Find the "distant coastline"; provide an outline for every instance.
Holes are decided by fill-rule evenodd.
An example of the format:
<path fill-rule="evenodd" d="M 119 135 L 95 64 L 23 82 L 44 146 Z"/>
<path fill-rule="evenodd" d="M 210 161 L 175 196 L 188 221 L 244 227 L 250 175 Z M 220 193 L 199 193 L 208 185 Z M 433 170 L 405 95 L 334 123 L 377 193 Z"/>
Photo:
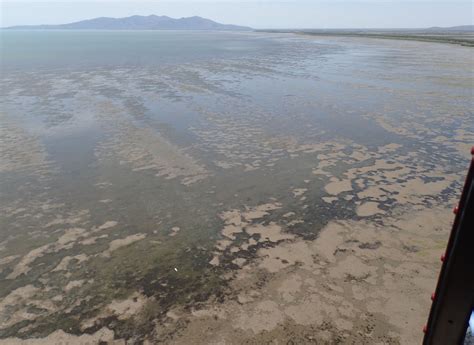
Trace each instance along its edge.
<path fill-rule="evenodd" d="M 222 24 L 209 19 L 196 16 L 191 17 L 175 18 L 153 15 L 145 16 L 136 15 L 128 17 L 120 18 L 101 17 L 71 23 L 54 25 L 26 25 L 5 27 L 0 30 L 86 30 L 91 31 L 95 30 L 118 31 L 231 31 L 249 31 L 271 33 L 289 33 L 310 36 L 334 36 L 405 40 L 454 44 L 470 47 L 474 47 L 474 25 L 466 25 L 450 27 L 436 27 L 416 29 L 303 29 L 254 29 L 250 27 L 230 24 Z"/>
<path fill-rule="evenodd" d="M 278 29 L 256 30 L 257 32 L 278 33 L 292 33 L 301 35 L 320 36 L 364 37 L 368 38 L 391 39 L 406 40 L 455 44 L 470 47 L 474 47 L 474 25 L 461 26 L 442 28 L 436 27 L 424 29 Z"/>

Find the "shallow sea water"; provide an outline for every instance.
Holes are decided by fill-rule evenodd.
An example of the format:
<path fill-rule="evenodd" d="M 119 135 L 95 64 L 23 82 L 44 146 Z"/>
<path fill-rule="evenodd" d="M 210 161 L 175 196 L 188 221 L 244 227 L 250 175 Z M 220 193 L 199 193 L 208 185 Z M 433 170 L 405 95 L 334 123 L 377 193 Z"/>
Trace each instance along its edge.
<path fill-rule="evenodd" d="M 198 310 L 209 303 L 225 303 L 240 294 L 233 283 L 241 270 L 266 272 L 260 289 L 274 272 L 274 266 L 252 267 L 271 255 L 264 251 L 301 240 L 315 241 L 323 228 L 335 221 L 366 221 L 380 227 L 412 209 L 423 211 L 446 205 L 457 198 L 474 136 L 472 48 L 451 45 L 370 39 L 310 37 L 283 34 L 180 32 L 1 32 L 0 132 L 0 290 L 0 337 L 45 337 L 60 329 L 74 335 L 113 330 L 113 337 L 139 343 L 146 339 L 153 342 L 180 343 L 175 332 L 184 328 L 170 312 L 175 309 Z M 252 338 L 280 327 L 281 319 L 272 329 L 252 329 Z M 279 269 L 290 269 L 291 261 L 281 259 Z M 298 317 L 288 312 L 284 316 L 299 325 Z M 338 333 L 356 331 L 345 328 Z M 378 334 L 391 333 L 381 328 Z"/>

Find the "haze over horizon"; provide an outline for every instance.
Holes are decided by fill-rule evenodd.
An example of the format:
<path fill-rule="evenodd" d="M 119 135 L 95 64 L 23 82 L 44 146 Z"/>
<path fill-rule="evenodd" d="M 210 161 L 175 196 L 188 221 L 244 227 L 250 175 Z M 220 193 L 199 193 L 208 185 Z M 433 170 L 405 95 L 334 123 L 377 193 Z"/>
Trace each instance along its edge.
<path fill-rule="evenodd" d="M 1 10 L 0 27 L 21 25 L 62 24 L 100 17 L 125 17 L 133 15 L 164 15 L 175 18 L 199 16 L 222 23 L 249 26 L 256 29 L 265 28 L 422 28 L 435 26 L 446 27 L 461 25 L 472 25 L 473 5 L 470 1 L 394 0 L 370 1 L 361 1 L 357 0 L 315 1 L 296 0 L 291 2 L 283 1 L 225 0 L 203 1 L 192 0 L 135 2 L 110 0 L 95 0 L 64 2 L 59 0 L 45 2 L 40 0 L 0 1 Z"/>

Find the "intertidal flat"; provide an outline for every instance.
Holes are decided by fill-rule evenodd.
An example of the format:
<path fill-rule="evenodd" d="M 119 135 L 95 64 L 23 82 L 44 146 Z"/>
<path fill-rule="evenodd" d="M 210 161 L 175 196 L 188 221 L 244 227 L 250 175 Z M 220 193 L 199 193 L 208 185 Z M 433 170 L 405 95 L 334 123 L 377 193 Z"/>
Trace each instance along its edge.
<path fill-rule="evenodd" d="M 0 105 L 0 344 L 96 343 L 231 344 L 412 344 L 420 342 L 433 291 L 452 220 L 451 209 L 457 201 L 470 157 L 468 152 L 474 140 L 472 48 L 435 43 L 259 33 L 126 32 L 2 32 Z"/>

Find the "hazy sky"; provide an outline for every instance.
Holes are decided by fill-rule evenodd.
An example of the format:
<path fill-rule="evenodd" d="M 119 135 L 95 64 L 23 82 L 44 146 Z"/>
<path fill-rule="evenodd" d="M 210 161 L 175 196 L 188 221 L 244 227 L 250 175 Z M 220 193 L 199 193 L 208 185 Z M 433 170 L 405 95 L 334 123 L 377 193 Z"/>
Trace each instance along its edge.
<path fill-rule="evenodd" d="M 0 27 L 27 24 L 51 24 L 64 23 L 102 16 L 121 17 L 137 14 L 144 15 L 154 14 L 181 17 L 197 15 L 225 23 L 247 25 L 256 28 L 386 28 L 446 26 L 473 24 L 474 11 L 473 2 L 462 0 L 435 1 L 431 0 L 331 0 L 295 0 L 291 1 L 249 0 L 225 0 L 203 1 L 195 0 L 155 1 L 79 0 L 55 0 L 46 2 L 38 0 L 0 0 L 1 19 Z"/>

